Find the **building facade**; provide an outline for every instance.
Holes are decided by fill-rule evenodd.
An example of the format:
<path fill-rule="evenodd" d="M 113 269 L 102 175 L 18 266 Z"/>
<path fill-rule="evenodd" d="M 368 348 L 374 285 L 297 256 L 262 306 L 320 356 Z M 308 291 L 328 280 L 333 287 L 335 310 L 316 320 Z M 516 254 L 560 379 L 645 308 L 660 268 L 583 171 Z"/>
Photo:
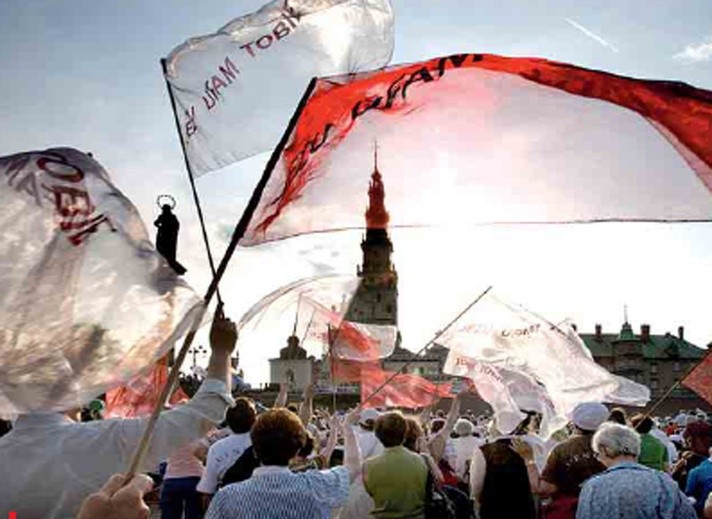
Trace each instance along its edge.
<path fill-rule="evenodd" d="M 302 391 L 314 380 L 315 372 L 315 359 L 312 357 L 307 357 L 307 352 L 299 344 L 299 339 L 293 335 L 287 339 L 287 346 L 281 349 L 279 358 L 270 359 L 270 383 L 275 384 L 286 383 L 290 391 Z"/>

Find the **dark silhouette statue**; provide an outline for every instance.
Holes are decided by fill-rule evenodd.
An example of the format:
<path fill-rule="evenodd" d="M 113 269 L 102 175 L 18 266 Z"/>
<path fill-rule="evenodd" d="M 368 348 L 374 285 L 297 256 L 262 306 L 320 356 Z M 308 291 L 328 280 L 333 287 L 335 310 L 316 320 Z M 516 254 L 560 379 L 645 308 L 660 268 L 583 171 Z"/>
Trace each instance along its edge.
<path fill-rule="evenodd" d="M 180 225 L 178 220 L 173 213 L 170 205 L 164 204 L 162 207 L 162 214 L 155 220 L 154 225 L 158 228 L 156 238 L 156 248 L 161 255 L 166 259 L 173 270 L 179 275 L 185 274 L 186 270 L 176 259 L 178 234 Z"/>

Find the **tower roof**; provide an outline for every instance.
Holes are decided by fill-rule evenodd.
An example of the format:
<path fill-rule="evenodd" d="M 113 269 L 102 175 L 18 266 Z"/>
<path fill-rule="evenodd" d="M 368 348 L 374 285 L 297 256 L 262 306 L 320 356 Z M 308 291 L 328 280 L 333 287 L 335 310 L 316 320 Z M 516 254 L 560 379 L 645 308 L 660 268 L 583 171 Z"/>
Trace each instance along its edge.
<path fill-rule="evenodd" d="M 386 229 L 389 221 L 389 215 L 385 207 L 385 190 L 381 175 L 378 169 L 378 150 L 377 143 L 374 143 L 374 169 L 372 173 L 368 191 L 369 201 L 369 205 L 365 213 L 367 229 Z"/>

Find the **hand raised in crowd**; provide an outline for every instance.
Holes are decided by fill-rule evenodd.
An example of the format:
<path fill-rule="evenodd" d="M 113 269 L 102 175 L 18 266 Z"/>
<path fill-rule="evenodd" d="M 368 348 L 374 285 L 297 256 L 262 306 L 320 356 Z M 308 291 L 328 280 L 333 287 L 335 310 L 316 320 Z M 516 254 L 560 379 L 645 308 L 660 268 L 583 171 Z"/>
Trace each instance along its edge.
<path fill-rule="evenodd" d="M 220 303 L 216 309 L 210 332 L 210 341 L 211 347 L 214 352 L 217 350 L 229 354 L 233 352 L 237 340 L 238 332 L 237 334 L 236 324 L 229 319 L 225 317 L 223 310 L 223 305 Z"/>
<path fill-rule="evenodd" d="M 148 476 L 141 474 L 135 475 L 127 485 L 127 476 L 120 474 L 114 474 L 99 491 L 95 492 L 85 499 L 76 519 L 148 519 L 150 511 L 143 498 L 153 488 L 153 482 Z"/>
<path fill-rule="evenodd" d="M 525 462 L 532 462 L 534 459 L 534 454 L 532 446 L 527 443 L 527 442 L 520 438 L 515 438 L 512 440 L 512 444 L 511 448 L 522 457 Z"/>

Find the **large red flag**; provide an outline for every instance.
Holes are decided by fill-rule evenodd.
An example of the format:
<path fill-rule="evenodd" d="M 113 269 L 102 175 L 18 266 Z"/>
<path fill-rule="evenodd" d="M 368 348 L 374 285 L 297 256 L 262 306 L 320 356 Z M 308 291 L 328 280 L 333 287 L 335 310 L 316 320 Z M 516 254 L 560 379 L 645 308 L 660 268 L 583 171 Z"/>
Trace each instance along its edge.
<path fill-rule="evenodd" d="M 712 92 L 675 82 L 640 80 L 536 58 L 512 58 L 482 54 L 461 54 L 372 72 L 317 80 L 290 126 L 283 149 L 279 150 L 250 228 L 242 244 L 249 245 L 310 232 L 362 228 L 365 193 L 373 167 L 374 138 L 378 141 L 378 167 L 386 187 L 390 226 L 467 225 L 496 222 L 667 221 L 709 220 L 712 216 Z"/>
<path fill-rule="evenodd" d="M 681 382 L 682 385 L 693 391 L 699 396 L 712 405 L 712 356 L 709 351 L 694 369 L 693 368 Z"/>
<path fill-rule="evenodd" d="M 392 377 L 396 373 L 383 370 L 376 367 L 362 367 L 361 374 L 361 400 L 364 407 L 400 407 L 412 409 L 429 406 L 438 398 L 450 396 L 451 388 L 451 383 L 437 384 L 417 375 L 399 373 L 375 395 L 371 396 L 376 390 Z"/>

